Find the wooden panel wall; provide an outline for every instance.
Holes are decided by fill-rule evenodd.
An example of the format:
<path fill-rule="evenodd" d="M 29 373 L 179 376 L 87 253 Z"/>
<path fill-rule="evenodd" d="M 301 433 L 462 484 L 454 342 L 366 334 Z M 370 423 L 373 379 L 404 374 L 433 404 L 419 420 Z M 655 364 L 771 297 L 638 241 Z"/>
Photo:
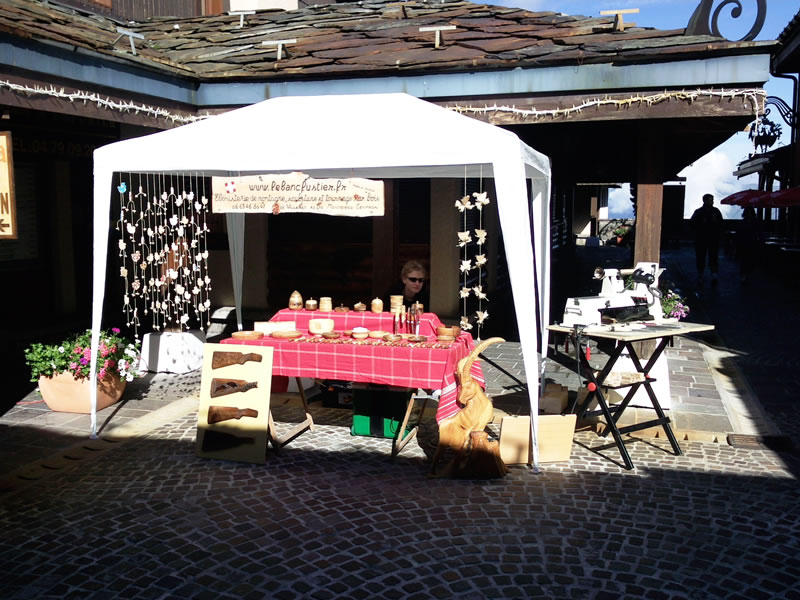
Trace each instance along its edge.
<path fill-rule="evenodd" d="M 229 0 L 62 0 L 67 4 L 119 19 L 141 21 L 153 16 L 191 17 L 207 14 L 219 14 L 228 10 L 230 5 Z"/>

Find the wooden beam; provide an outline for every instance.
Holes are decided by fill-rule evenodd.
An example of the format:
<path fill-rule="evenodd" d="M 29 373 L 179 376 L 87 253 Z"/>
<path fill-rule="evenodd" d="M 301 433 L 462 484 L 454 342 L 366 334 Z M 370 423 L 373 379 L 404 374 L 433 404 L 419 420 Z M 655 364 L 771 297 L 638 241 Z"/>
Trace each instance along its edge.
<path fill-rule="evenodd" d="M 661 179 L 661 174 L 663 170 L 663 149 L 660 143 L 653 143 L 653 140 L 659 140 L 662 136 L 651 128 L 640 128 L 637 137 L 638 156 L 637 167 L 637 180 L 636 195 L 637 201 L 636 224 L 636 235 L 634 251 L 634 264 L 641 262 L 660 262 L 661 221 L 663 198 L 663 183 Z"/>
<path fill-rule="evenodd" d="M 17 91 L 5 85 L 0 86 L 0 104 L 8 106 L 122 123 L 133 125 L 165 129 L 176 127 L 183 123 L 133 108 L 126 110 L 100 106 L 95 101 L 78 99 L 71 100 L 60 93 L 68 94 L 80 92 L 96 93 L 99 98 L 122 105 L 131 103 L 156 109 L 161 109 L 180 117 L 196 116 L 197 112 L 194 108 L 176 103 L 166 102 L 158 98 L 142 98 L 131 95 L 118 95 L 99 88 L 85 88 L 80 90 L 52 80 L 34 79 L 11 74 L 0 73 L 0 79 L 25 89 L 43 88 L 47 90 L 53 89 L 58 91 L 58 95 L 43 93 Z"/>
<path fill-rule="evenodd" d="M 568 123 L 590 121 L 717 117 L 743 116 L 752 117 L 755 109 L 753 96 L 740 95 L 732 98 L 714 95 L 720 91 L 709 90 L 707 94 L 686 90 L 654 90 L 617 93 L 589 93 L 569 95 L 526 97 L 497 97 L 480 99 L 440 101 L 436 103 L 474 118 L 497 125 L 513 125 L 551 123 Z M 760 96 L 755 100 L 759 108 L 763 108 L 765 96 Z"/>

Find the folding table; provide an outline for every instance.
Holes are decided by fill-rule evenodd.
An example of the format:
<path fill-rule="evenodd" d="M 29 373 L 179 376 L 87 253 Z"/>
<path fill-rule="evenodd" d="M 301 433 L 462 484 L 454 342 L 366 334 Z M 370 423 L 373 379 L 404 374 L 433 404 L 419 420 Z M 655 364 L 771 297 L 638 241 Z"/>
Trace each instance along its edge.
<path fill-rule="evenodd" d="M 475 346 L 470 334 L 462 333 L 452 344 L 438 344 L 432 336 L 426 343 L 393 342 L 371 339 L 359 341 L 349 339 L 329 340 L 308 334 L 294 340 L 265 337 L 256 340 L 224 339 L 223 344 L 270 346 L 274 348 L 272 371 L 274 375 L 359 382 L 426 390 L 441 390 L 436 416 L 437 422 L 458 412 L 456 372 L 458 361 L 467 356 Z M 418 432 L 415 426 L 406 436 L 393 441 L 392 456 L 396 455 Z M 474 361 L 471 371 L 473 378 L 483 386 L 484 380 L 479 361 Z M 415 394 L 410 400 L 399 436 L 403 434 L 417 397 Z M 307 411 L 306 422 L 314 423 Z M 419 396 L 424 400 L 429 396 Z"/>
<path fill-rule="evenodd" d="M 676 456 L 683 454 L 670 425 L 670 420 L 664 412 L 651 385 L 656 380 L 649 376 L 650 371 L 673 337 L 698 332 L 713 330 L 714 325 L 679 322 L 670 323 L 640 322 L 636 328 L 624 325 L 609 325 L 585 327 L 578 326 L 572 327 L 557 325 L 547 326 L 550 331 L 568 335 L 572 340 L 579 358 L 579 363 L 589 392 L 581 406 L 572 405 L 571 410 L 576 413 L 579 420 L 585 415 L 592 400 L 596 398 L 607 427 L 600 435 L 605 436 L 611 433 L 614 443 L 592 448 L 597 451 L 616 446 L 627 469 L 632 470 L 634 466 L 622 437 L 626 433 L 646 429 L 657 425 L 662 427 Z M 617 423 L 637 391 L 641 386 L 645 390 L 654 408 L 657 418 L 640 423 L 619 427 Z M 602 369 L 595 373 L 584 350 L 584 338 L 612 340 L 615 346 Z M 626 350 L 636 371 L 627 379 L 615 383 L 608 380 L 615 363 Z M 656 348 L 643 366 L 633 342 L 640 342 L 656 340 Z M 629 387 L 628 392 L 619 405 L 609 406 L 602 387 L 615 389 Z"/>

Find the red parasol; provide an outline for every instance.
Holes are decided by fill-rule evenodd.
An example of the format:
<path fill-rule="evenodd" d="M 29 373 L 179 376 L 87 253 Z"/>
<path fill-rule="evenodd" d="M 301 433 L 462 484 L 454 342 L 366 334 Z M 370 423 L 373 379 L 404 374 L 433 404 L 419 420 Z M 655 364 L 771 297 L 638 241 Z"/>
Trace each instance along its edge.
<path fill-rule="evenodd" d="M 758 190 L 749 189 L 740 191 L 723 198 L 720 202 L 721 204 L 732 205 L 737 205 L 743 207 L 751 206 L 756 207 L 766 206 L 763 203 L 764 199 L 770 195 L 770 193 Z"/>
<path fill-rule="evenodd" d="M 764 206 L 772 207 L 776 208 L 781 207 L 800 206 L 800 187 L 793 187 L 770 193 L 764 200 Z"/>

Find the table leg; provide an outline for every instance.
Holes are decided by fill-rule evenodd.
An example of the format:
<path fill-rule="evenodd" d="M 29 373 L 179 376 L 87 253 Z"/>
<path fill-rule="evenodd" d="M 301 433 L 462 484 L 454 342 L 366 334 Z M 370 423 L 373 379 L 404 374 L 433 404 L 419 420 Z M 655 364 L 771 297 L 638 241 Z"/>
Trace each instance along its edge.
<path fill-rule="evenodd" d="M 584 415 L 593 397 L 597 398 L 602 413 L 606 421 L 607 427 L 610 431 L 626 468 L 631 471 L 634 467 L 632 461 L 622 438 L 621 433 L 616 424 L 616 419 L 609 407 L 601 388 L 602 381 L 606 378 L 624 349 L 623 344 L 618 344 L 606 364 L 596 378 L 591 367 L 582 350 L 579 352 L 581 365 L 585 368 L 587 380 L 595 385 L 595 389 L 588 394 L 578 413 L 579 419 Z M 603 446 L 594 450 L 605 449 L 611 446 Z M 579 340 L 575 339 L 575 343 L 580 347 Z M 615 408 L 614 413 L 622 413 Z"/>
<path fill-rule="evenodd" d="M 404 417 L 397 434 L 393 439 L 392 443 L 391 458 L 394 459 L 405 446 L 416 437 L 419 427 L 419 421 L 421 421 L 429 396 L 426 394 L 423 398 L 423 403 L 420 412 L 419 420 L 408 434 L 404 436 L 404 433 L 407 426 L 416 401 L 418 397 L 415 392 L 409 399 Z"/>
<path fill-rule="evenodd" d="M 310 413 L 301 378 L 297 377 L 296 381 L 298 388 L 300 397 L 305 414 L 305 419 L 291 428 L 283 439 L 279 439 L 274 423 L 271 410 L 269 414 L 268 427 L 269 437 L 274 448 L 278 451 L 307 430 L 314 431 L 314 425 L 313 417 Z M 273 394 L 270 401 L 293 396 L 295 394 L 284 393 L 279 394 Z"/>
<path fill-rule="evenodd" d="M 650 424 L 659 422 L 664 430 L 675 455 L 678 456 L 682 455 L 682 451 L 671 427 L 669 417 L 667 417 L 659 403 L 650 383 L 646 380 L 643 384 L 646 392 L 652 404 L 658 419 L 650 422 Z M 631 360 L 638 371 L 644 373 L 646 377 L 664 350 L 671 341 L 671 337 L 663 337 L 659 342 L 643 369 L 632 345 L 628 343 Z"/>

